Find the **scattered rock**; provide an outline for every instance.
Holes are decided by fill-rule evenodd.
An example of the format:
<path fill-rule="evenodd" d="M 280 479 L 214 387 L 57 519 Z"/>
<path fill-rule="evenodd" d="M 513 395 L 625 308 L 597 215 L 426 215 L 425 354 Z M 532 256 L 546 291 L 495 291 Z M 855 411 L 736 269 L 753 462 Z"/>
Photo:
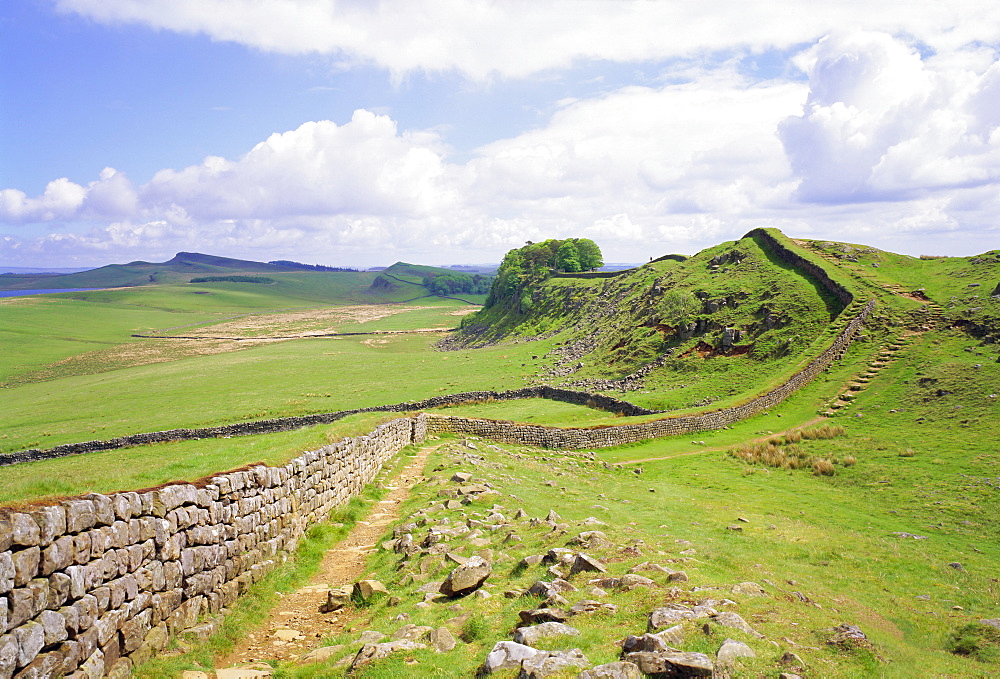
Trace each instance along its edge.
<path fill-rule="evenodd" d="M 491 564 L 481 557 L 477 556 L 471 558 L 451 571 L 440 588 L 441 593 L 450 597 L 462 596 L 477 590 L 491 574 L 492 570 Z"/>
<path fill-rule="evenodd" d="M 767 595 L 766 591 L 758 584 L 754 582 L 743 582 L 735 585 L 730 589 L 731 593 L 745 596 L 756 597 L 766 597 Z"/>
<path fill-rule="evenodd" d="M 365 644 L 358 652 L 351 664 L 350 671 L 354 671 L 358 668 L 377 660 L 384 658 L 394 653 L 401 651 L 407 651 L 427 648 L 428 647 L 424 644 L 405 639 L 388 642 L 369 644 Z"/>
<path fill-rule="evenodd" d="M 601 562 L 585 554 L 576 554 L 570 573 L 572 575 L 581 572 L 593 572 L 604 573 L 608 570 Z"/>
<path fill-rule="evenodd" d="M 384 639 L 386 635 L 378 631 L 372 630 L 365 630 L 360 635 L 358 641 L 363 644 L 369 644 L 376 643 Z"/>
<path fill-rule="evenodd" d="M 784 653 L 779 661 L 781 665 L 788 667 L 804 667 L 804 663 L 800 657 L 793 652 L 788 651 Z"/>
<path fill-rule="evenodd" d="M 757 654 L 748 645 L 743 642 L 730 639 L 726 639 L 717 653 L 717 664 L 723 667 L 732 667 L 735 663 L 736 658 L 743 657 L 755 658 Z"/>
<path fill-rule="evenodd" d="M 346 586 L 336 589 L 331 589 L 328 593 L 326 603 L 320 606 L 320 612 L 325 613 L 336 611 L 350 604 L 353 590 L 353 586 Z"/>
<path fill-rule="evenodd" d="M 573 615 L 585 614 L 603 610 L 613 614 L 617 612 L 617 605 L 584 599 L 579 601 L 570 608 L 569 612 Z"/>
<path fill-rule="evenodd" d="M 613 662 L 596 666 L 579 674 L 577 679 L 641 679 L 641 673 L 638 666 L 631 662 Z"/>
<path fill-rule="evenodd" d="M 448 652 L 454 649 L 457 643 L 455 638 L 447 628 L 443 627 L 439 627 L 428 634 L 428 639 L 430 643 L 435 649 L 436 652 Z"/>
<path fill-rule="evenodd" d="M 563 623 L 568 619 L 569 615 L 566 611 L 558 608 L 541 608 L 539 609 L 523 610 L 519 612 L 519 615 L 522 626 L 533 625 L 546 622 L 556 622 Z"/>
<path fill-rule="evenodd" d="M 648 633 L 646 633 L 639 637 L 632 635 L 627 636 L 622 644 L 622 658 L 633 652 L 678 652 L 679 649 L 675 648 L 669 644 L 660 636 Z"/>
<path fill-rule="evenodd" d="M 948 566 L 958 571 L 963 571 L 965 570 L 962 564 L 958 562 L 952 562 L 948 564 Z"/>
<path fill-rule="evenodd" d="M 519 668 L 524 660 L 534 657 L 537 653 L 547 653 L 522 644 L 511 641 L 501 641 L 496 643 L 486 658 L 480 672 L 485 675 L 499 670 Z"/>
<path fill-rule="evenodd" d="M 764 636 L 755 630 L 737 613 L 728 611 L 715 614 L 711 616 L 713 621 L 720 625 L 740 630 L 758 638 L 764 638 Z"/>
<path fill-rule="evenodd" d="M 562 676 L 571 668 L 583 669 L 589 667 L 590 663 L 578 648 L 566 651 L 551 651 L 539 653 L 522 661 L 521 669 L 517 679 L 540 679 L 554 675 Z"/>
<path fill-rule="evenodd" d="M 307 664 L 327 661 L 346 647 L 342 644 L 322 647 L 313 650 L 301 656 L 296 660 L 297 664 Z"/>
<path fill-rule="evenodd" d="M 848 623 L 844 623 L 833 629 L 834 635 L 827 640 L 828 645 L 836 646 L 846 650 L 860 649 L 869 651 L 884 662 L 884 660 L 877 650 L 858 626 Z"/>
<path fill-rule="evenodd" d="M 702 653 L 678 652 L 637 652 L 628 654 L 625 660 L 636 664 L 642 673 L 656 677 L 675 677 L 679 678 L 696 677 L 713 677 L 713 663 L 710 657 Z"/>
<path fill-rule="evenodd" d="M 512 639 L 516 643 L 531 646 L 535 645 L 539 639 L 555 636 L 577 636 L 581 634 L 577 629 L 559 622 L 545 622 L 537 625 L 517 628 Z"/>
<path fill-rule="evenodd" d="M 384 584 L 375 580 L 361 580 L 354 584 L 351 595 L 351 599 L 356 603 L 363 604 L 369 603 L 373 598 L 379 595 L 384 595 L 388 596 L 389 593 Z"/>

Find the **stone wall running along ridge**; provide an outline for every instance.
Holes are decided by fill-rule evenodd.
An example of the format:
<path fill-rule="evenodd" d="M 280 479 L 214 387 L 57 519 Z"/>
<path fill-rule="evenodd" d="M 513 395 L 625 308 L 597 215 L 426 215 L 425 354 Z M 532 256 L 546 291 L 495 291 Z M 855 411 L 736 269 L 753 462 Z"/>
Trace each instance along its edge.
<path fill-rule="evenodd" d="M 838 335 L 834 342 L 816 358 L 777 388 L 733 407 L 700 414 L 667 418 L 636 424 L 587 428 L 562 428 L 426 413 L 426 429 L 428 433 L 451 432 L 476 435 L 502 442 L 560 449 L 573 449 L 616 446 L 659 437 L 678 435 L 723 428 L 773 407 L 813 379 L 844 353 L 875 306 L 875 299 L 869 301 Z"/>
<path fill-rule="evenodd" d="M 217 615 L 293 550 L 306 530 L 373 480 L 385 461 L 409 444 L 424 441 L 423 422 L 403 417 L 381 425 L 365 437 L 352 438 L 303 454 L 280 468 L 263 466 L 221 474 L 198 484 L 172 484 L 157 490 L 83 496 L 19 511 L 0 512 L 0 679 L 66 676 L 73 679 L 129 675 L 133 666 L 162 651 L 171 637 L 187 632 L 203 638 L 214 626 L 199 619 Z"/>

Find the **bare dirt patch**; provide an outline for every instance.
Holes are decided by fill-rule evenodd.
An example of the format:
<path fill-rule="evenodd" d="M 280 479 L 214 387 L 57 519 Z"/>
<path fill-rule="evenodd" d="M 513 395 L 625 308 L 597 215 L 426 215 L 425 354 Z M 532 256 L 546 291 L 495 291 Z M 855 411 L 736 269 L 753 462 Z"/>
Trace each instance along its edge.
<path fill-rule="evenodd" d="M 220 336 L 237 337 L 256 337 L 272 335 L 306 337 L 337 332 L 339 326 L 345 323 L 364 323 L 378 320 L 394 315 L 426 308 L 421 306 L 381 305 L 353 305 L 300 310 L 278 313 L 249 315 L 209 325 L 185 329 L 184 336 L 216 337 Z"/>
<path fill-rule="evenodd" d="M 424 479 L 423 470 L 429 455 L 435 448 L 428 447 L 421 450 L 392 483 L 390 493 L 376 505 L 366 520 L 358 522 L 350 534 L 325 554 L 318 572 L 309 585 L 285 596 L 263 625 L 247 635 L 242 644 L 217 663 L 217 667 L 222 668 L 265 660 L 292 660 L 317 647 L 323 637 L 343 632 L 356 616 L 355 610 L 349 607 L 333 613 L 319 613 L 319 607 L 326 602 L 329 589 L 352 584 L 364 574 L 368 554 L 376 550 L 378 541 L 390 525 L 399 518 L 399 507 L 412 487 Z"/>

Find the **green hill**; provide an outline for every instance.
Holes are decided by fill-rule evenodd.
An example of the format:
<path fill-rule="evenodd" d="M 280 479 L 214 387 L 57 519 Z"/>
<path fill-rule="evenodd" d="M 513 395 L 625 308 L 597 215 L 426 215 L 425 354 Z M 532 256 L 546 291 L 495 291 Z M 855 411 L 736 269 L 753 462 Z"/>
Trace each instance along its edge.
<path fill-rule="evenodd" d="M 193 276 L 247 274 L 268 272 L 273 273 L 286 273 L 297 271 L 296 267 L 229 258 L 198 253 L 180 252 L 166 262 L 158 263 L 136 261 L 125 264 L 114 264 L 87 271 L 62 275 L 34 275 L 12 274 L 0 275 L 0 290 L 23 290 L 57 288 L 129 287 L 173 283 L 187 283 Z"/>

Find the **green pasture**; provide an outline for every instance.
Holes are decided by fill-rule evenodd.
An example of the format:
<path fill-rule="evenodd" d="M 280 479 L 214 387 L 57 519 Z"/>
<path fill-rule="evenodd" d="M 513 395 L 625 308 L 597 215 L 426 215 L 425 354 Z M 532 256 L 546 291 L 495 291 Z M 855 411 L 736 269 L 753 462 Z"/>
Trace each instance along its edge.
<path fill-rule="evenodd" d="M 0 468 L 0 505 L 9 506 L 24 502 L 42 501 L 91 493 L 109 493 L 157 486 L 173 481 L 192 481 L 256 463 L 279 467 L 306 450 L 314 450 L 348 436 L 367 435 L 378 425 L 401 415 L 382 413 L 367 413 L 349 416 L 334 423 L 285 432 L 241 437 L 207 439 L 151 444 L 122 449 L 103 451 L 21 464 Z"/>

